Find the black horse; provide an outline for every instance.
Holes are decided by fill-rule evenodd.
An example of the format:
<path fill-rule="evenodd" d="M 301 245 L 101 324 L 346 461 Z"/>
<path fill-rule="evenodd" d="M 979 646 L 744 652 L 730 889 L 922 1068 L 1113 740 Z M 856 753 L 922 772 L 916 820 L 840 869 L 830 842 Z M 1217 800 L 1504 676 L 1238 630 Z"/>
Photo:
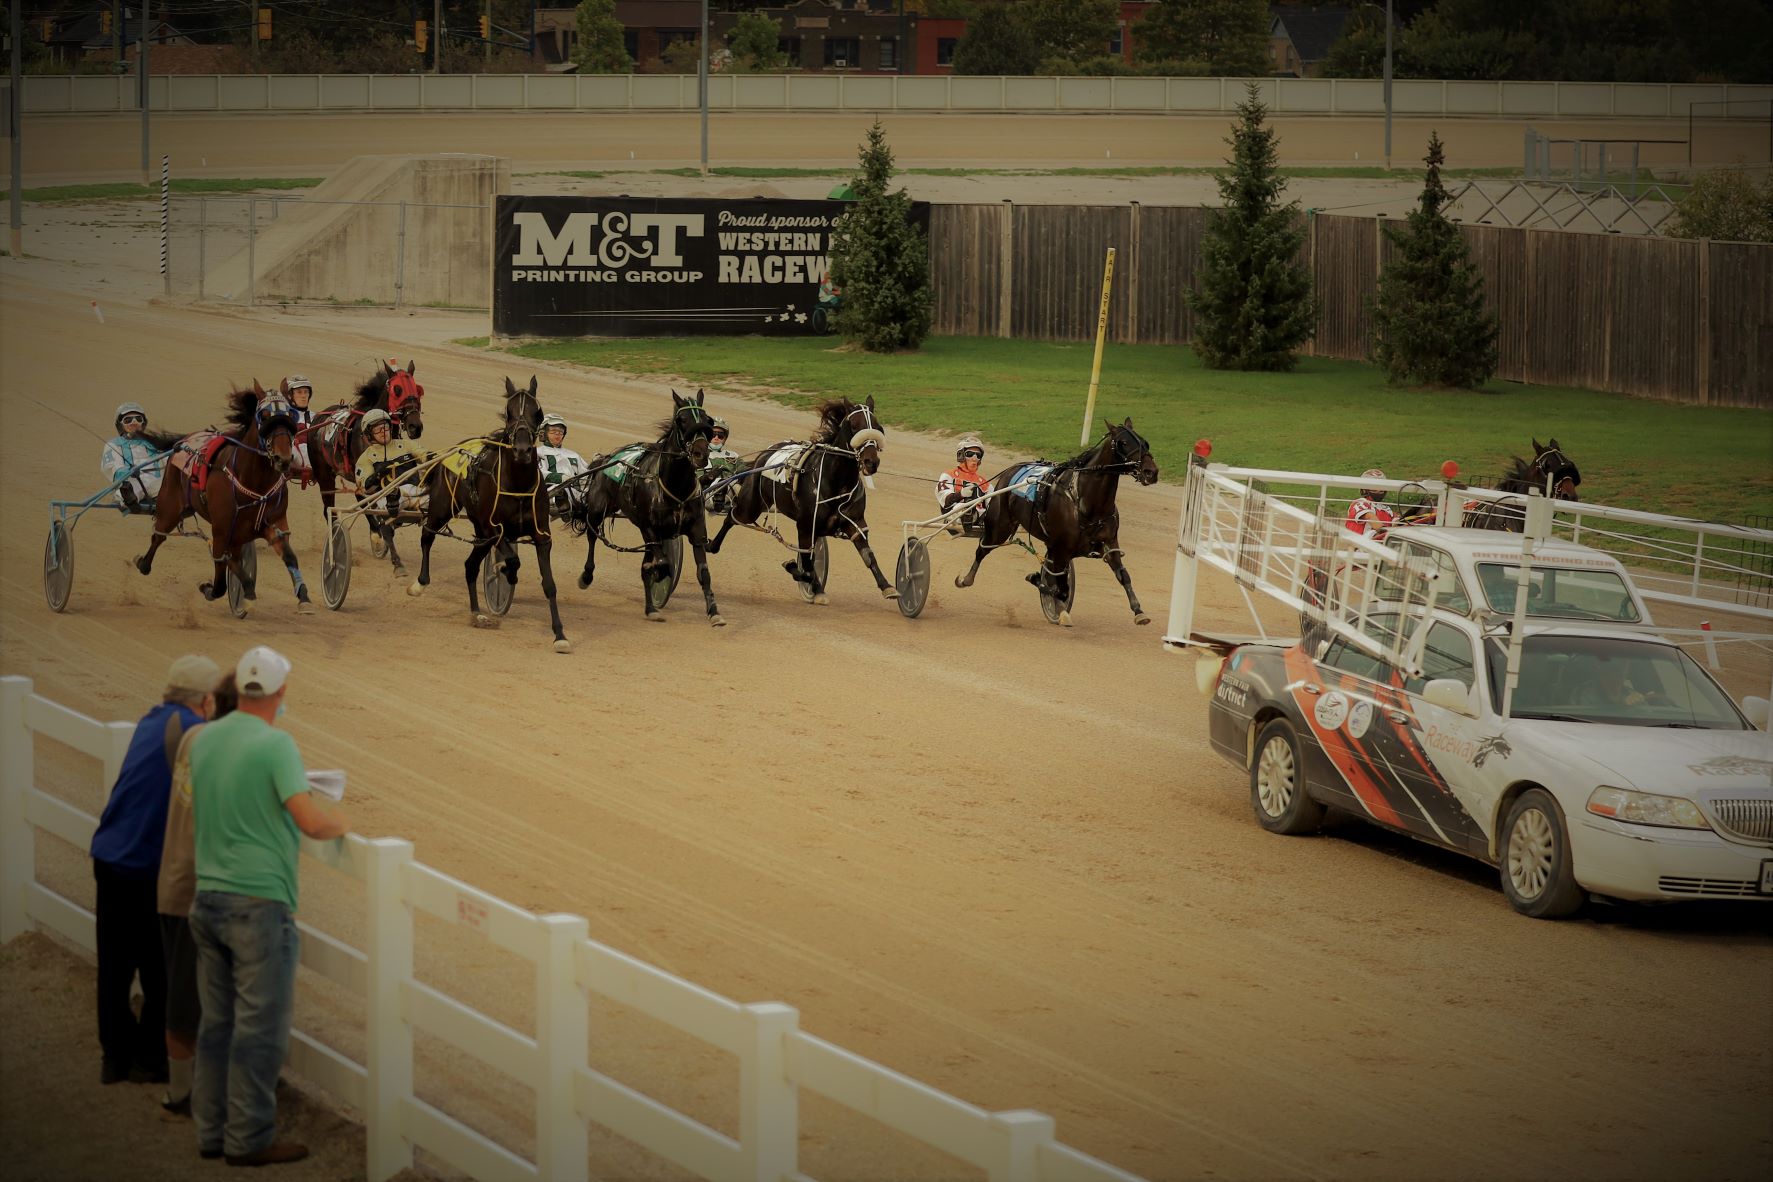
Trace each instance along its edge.
<path fill-rule="evenodd" d="M 665 618 L 655 605 L 655 589 L 670 585 L 671 571 L 664 544 L 674 538 L 687 535 L 692 546 L 710 625 L 724 626 L 714 598 L 706 556 L 709 550 L 699 475 L 705 462 L 714 426 L 703 409 L 704 392 L 700 390 L 692 401 L 672 391 L 673 415 L 659 424 L 660 437 L 650 445 L 636 444 L 592 461 L 583 497 L 573 510 L 573 520 L 590 534 L 586 562 L 577 584 L 584 589 L 593 582 L 597 541 L 616 549 L 601 532 L 604 521 L 619 515 L 631 521 L 643 534 L 645 555 L 641 569 L 646 619 L 662 623 Z"/>
<path fill-rule="evenodd" d="M 897 599 L 897 590 L 886 580 L 868 543 L 863 477 L 878 472 L 885 436 L 871 396 L 861 405 L 839 397 L 817 407 L 819 424 L 810 442 L 780 441 L 759 453 L 765 464 L 784 463 L 787 467 L 777 470 L 756 469 L 741 476 L 736 483 L 730 515 L 707 549 L 716 554 L 733 524 L 752 526 L 766 513 L 780 512 L 797 523 L 796 557 L 783 564 L 793 579 L 811 592 L 809 602 L 827 604 L 826 588 L 812 559 L 815 541 L 822 537 L 850 538 L 886 600 Z M 800 449 L 790 455 L 784 449 Z"/>
<path fill-rule="evenodd" d="M 1532 440 L 1533 459 L 1529 461 L 1518 456 L 1512 457 L 1512 468 L 1497 484 L 1498 491 L 1523 494 L 1536 490 L 1541 494 L 1559 500 L 1578 501 L 1577 487 L 1582 479 L 1578 467 L 1563 453 L 1555 436 L 1542 446 L 1536 439 Z M 1525 508 L 1519 500 L 1477 502 L 1468 506 L 1462 520 L 1466 526 L 1520 533 L 1525 527 Z"/>
<path fill-rule="evenodd" d="M 330 524 L 340 481 L 355 484 L 357 462 L 368 443 L 360 427 L 363 415 L 374 408 L 389 413 L 395 438 L 419 439 L 423 433 L 422 400 L 425 390 L 413 377 L 417 363 L 412 361 L 404 371 L 383 362 L 379 363 L 378 372 L 360 386 L 351 402 L 338 402 L 318 412 L 305 432 L 309 458 L 313 477 L 320 488 L 326 518 Z M 406 572 L 394 545 L 394 521 L 387 519 L 380 522 L 377 531 L 398 577 Z"/>
<path fill-rule="evenodd" d="M 1055 623 L 1070 627 L 1071 565 L 1077 557 L 1104 559 L 1126 592 L 1136 625 L 1151 623 L 1136 597 L 1118 542 L 1117 488 L 1121 475 L 1130 473 L 1141 486 L 1155 484 L 1160 473 L 1146 440 L 1137 433 L 1129 417 L 1119 426 L 1105 421 L 1106 433 L 1102 440 L 1071 460 L 1048 466 L 1043 473 L 1028 472 L 1036 465 L 1019 464 L 1003 471 L 991 482 L 995 494 L 986 504 L 980 538 L 971 568 L 955 580 L 956 587 L 970 587 L 981 564 L 991 551 L 1009 543 L 1020 528 L 1048 546 L 1039 569 L 1026 578 L 1060 605 Z M 1003 491 L 1026 481 L 1025 488 Z"/>
<path fill-rule="evenodd" d="M 461 445 L 461 462 L 442 461 L 433 465 L 426 481 L 429 511 L 421 532 L 422 561 L 418 579 L 408 589 L 409 595 L 421 595 L 430 582 L 429 565 L 434 539 L 457 513 L 464 514 L 475 530 L 465 568 L 472 623 L 475 627 L 497 627 L 497 620 L 481 611 L 477 586 L 483 561 L 496 546 L 504 556 L 504 577 L 514 586 L 520 561 L 511 543 L 527 537 L 534 543 L 543 591 L 549 604 L 555 652 L 568 653 L 573 650 L 562 629 L 551 565 L 551 535 L 548 529 L 548 486 L 543 479 L 536 444 L 542 414 L 536 394 L 537 382 L 533 376 L 527 389 L 517 388 L 506 378 L 504 425 L 492 435 Z"/>

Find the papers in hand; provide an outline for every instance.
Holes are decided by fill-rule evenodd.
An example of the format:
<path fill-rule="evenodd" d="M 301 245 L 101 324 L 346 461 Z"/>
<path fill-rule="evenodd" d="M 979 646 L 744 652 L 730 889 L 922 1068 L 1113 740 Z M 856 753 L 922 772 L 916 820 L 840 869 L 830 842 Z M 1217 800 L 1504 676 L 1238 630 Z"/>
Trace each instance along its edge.
<path fill-rule="evenodd" d="M 310 770 L 305 773 L 311 791 L 326 797 L 335 802 L 342 801 L 346 779 L 344 770 Z"/>

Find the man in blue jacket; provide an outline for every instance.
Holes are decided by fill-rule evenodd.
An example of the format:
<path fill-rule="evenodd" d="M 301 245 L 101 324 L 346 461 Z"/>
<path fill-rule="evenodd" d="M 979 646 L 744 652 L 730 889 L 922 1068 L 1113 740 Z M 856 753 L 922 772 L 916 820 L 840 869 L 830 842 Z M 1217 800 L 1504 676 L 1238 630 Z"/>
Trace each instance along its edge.
<path fill-rule="evenodd" d="M 168 1069 L 164 1037 L 166 979 L 157 912 L 157 883 L 167 818 L 173 760 L 185 729 L 204 721 L 213 708 L 213 694 L 221 669 L 206 656 L 186 655 L 172 662 L 162 702 L 140 720 L 90 847 L 96 883 L 97 1009 L 102 1055 L 101 1082 L 166 1082 Z M 139 974 L 145 1001 L 138 1021 L 130 1006 L 131 982 Z"/>

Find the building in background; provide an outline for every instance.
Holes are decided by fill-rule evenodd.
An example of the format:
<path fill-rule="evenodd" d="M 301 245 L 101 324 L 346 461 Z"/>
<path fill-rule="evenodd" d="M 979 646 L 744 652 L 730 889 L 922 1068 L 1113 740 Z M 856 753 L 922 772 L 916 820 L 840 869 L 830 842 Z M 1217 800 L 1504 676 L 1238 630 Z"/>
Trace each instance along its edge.
<path fill-rule="evenodd" d="M 1330 49 L 1339 37 L 1353 12 L 1347 7 L 1319 6 L 1272 5 L 1271 9 L 1270 44 L 1274 73 L 1280 76 L 1319 77 Z"/>

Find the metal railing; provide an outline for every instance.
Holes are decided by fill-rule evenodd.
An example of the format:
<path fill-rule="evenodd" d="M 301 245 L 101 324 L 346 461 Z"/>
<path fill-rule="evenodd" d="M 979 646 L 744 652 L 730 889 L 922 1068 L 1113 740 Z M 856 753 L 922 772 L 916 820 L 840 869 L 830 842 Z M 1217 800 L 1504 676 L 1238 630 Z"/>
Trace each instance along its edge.
<path fill-rule="evenodd" d="M 1469 222 L 1520 227 L 1553 228 L 1609 233 L 1654 234 L 1676 212 L 1677 204 L 1685 192 L 1684 187 L 1656 182 L 1632 182 L 1627 188 L 1591 180 L 1581 184 L 1505 183 L 1470 181 L 1454 191 L 1446 207 L 1448 214 Z"/>

